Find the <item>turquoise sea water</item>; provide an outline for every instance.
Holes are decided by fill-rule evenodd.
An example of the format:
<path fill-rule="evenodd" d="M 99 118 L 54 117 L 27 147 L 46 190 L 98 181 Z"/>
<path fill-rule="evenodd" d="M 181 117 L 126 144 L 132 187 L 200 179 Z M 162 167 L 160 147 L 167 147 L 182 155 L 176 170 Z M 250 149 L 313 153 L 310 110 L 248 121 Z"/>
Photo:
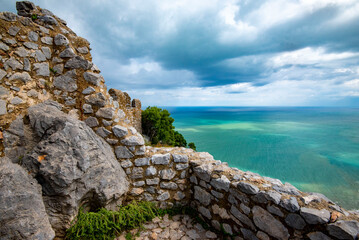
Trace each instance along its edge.
<path fill-rule="evenodd" d="M 249 170 L 267 176 L 280 179 L 284 182 L 289 182 L 303 191 L 312 192 L 320 192 L 347 209 L 359 209 L 359 108 L 282 108 L 216 107 L 166 107 L 175 119 L 174 125 L 178 131 L 184 135 L 188 142 L 195 142 L 198 151 L 205 151 L 210 153 L 218 160 L 228 162 L 230 166 L 238 168 L 245 171 Z"/>

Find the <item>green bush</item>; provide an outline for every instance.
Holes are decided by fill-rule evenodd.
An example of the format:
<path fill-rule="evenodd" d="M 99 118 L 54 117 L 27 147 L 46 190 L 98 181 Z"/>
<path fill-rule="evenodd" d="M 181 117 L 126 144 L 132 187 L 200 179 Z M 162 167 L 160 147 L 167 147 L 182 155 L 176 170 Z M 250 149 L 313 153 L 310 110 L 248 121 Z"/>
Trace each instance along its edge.
<path fill-rule="evenodd" d="M 188 144 L 188 147 L 194 150 L 195 151 L 196 151 L 196 147 L 194 143 L 192 142 Z"/>
<path fill-rule="evenodd" d="M 148 108 L 142 112 L 142 129 L 143 133 L 149 137 L 152 144 L 156 144 L 160 143 L 166 145 L 184 147 L 186 147 L 187 143 L 182 134 L 174 130 L 176 128 L 172 125 L 174 121 L 170 114 L 167 110 L 156 107 L 146 107 Z"/>
<path fill-rule="evenodd" d="M 71 224 L 71 227 L 67 230 L 65 239 L 70 240 L 112 240 L 123 232 L 136 228 L 141 228 L 144 223 L 151 220 L 157 216 L 161 217 L 167 214 L 170 216 L 181 214 L 189 215 L 196 222 L 200 223 L 205 229 L 209 229 L 209 226 L 200 218 L 198 213 L 195 209 L 185 206 L 176 206 L 166 209 L 157 208 L 154 203 L 145 201 L 139 202 L 133 202 L 125 206 L 121 206 L 118 211 L 112 211 L 102 208 L 97 212 L 85 212 L 81 208 L 78 214 Z M 130 240 L 134 237 L 129 231 L 126 235 L 126 239 Z"/>
<path fill-rule="evenodd" d="M 139 227 L 144 223 L 151 220 L 155 217 L 159 215 L 158 210 L 152 202 L 133 202 L 125 206 L 121 206 L 118 211 L 112 211 L 102 208 L 97 212 L 85 212 L 81 208 L 78 214 L 67 231 L 66 238 L 64 239 L 75 240 L 83 240 L 88 239 L 95 240 L 99 239 L 112 240 L 123 231 Z"/>

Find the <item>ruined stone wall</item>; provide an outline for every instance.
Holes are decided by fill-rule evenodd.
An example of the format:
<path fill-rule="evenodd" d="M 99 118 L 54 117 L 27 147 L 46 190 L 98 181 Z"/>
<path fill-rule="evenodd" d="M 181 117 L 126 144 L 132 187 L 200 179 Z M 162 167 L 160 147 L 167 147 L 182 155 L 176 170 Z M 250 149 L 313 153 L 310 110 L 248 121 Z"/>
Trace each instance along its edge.
<path fill-rule="evenodd" d="M 355 211 L 347 211 L 319 193 L 308 193 L 302 192 L 288 183 L 283 184 L 280 180 L 261 176 L 251 172 L 246 172 L 230 167 L 225 163 L 216 160 L 208 153 L 195 152 L 191 149 L 179 148 L 162 148 L 146 147 L 146 157 L 134 160 L 121 161 L 122 166 L 130 176 L 133 186 L 131 193 L 132 199 L 158 202 L 160 206 L 167 207 L 175 204 L 190 205 L 200 213 L 201 217 L 217 230 L 222 231 L 248 239 L 309 239 L 313 240 L 326 239 L 358 239 L 359 229 L 359 213 Z"/>
<path fill-rule="evenodd" d="M 116 149 L 116 153 L 119 158 L 124 158 L 143 155 L 144 151 L 144 142 L 141 134 L 141 104 L 139 100 L 135 99 L 131 101 L 129 95 L 118 90 L 111 90 L 117 93 L 111 95 L 107 92 L 103 77 L 99 74 L 100 70 L 92 62 L 88 41 L 78 36 L 66 26 L 66 22 L 54 15 L 50 11 L 36 7 L 31 3 L 22 2 L 17 6 L 20 16 L 9 12 L 0 13 L 0 124 L 3 130 L 7 129 L 12 121 L 19 115 L 24 115 L 29 107 L 49 99 L 64 104 L 63 111 L 70 114 L 74 117 L 84 121 L 99 135 Z M 1 144 L 2 155 L 12 146 Z M 120 95 L 126 96 L 125 100 Z"/>

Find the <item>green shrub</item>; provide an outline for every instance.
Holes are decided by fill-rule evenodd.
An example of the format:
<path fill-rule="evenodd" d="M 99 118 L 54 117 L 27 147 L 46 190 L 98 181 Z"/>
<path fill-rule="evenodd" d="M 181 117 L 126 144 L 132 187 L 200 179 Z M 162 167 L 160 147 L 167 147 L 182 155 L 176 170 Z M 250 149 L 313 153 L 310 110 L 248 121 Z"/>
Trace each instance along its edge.
<path fill-rule="evenodd" d="M 200 223 L 206 230 L 210 229 L 209 225 L 204 222 L 199 216 L 198 212 L 193 208 L 185 206 L 176 206 L 166 209 L 157 208 L 154 203 L 145 201 L 141 202 L 135 202 L 135 201 L 125 206 L 121 206 L 118 211 L 112 211 L 102 208 L 97 212 L 85 212 L 81 208 L 78 214 L 71 224 L 71 227 L 67 230 L 65 239 L 72 240 L 96 240 L 94 239 L 112 240 L 123 232 L 136 228 L 141 228 L 144 223 L 151 220 L 156 216 L 161 217 L 167 214 L 170 216 L 181 214 L 189 215 L 193 219 L 195 223 Z M 132 233 L 128 232 L 125 237 L 128 240 L 135 239 Z"/>
<path fill-rule="evenodd" d="M 196 151 L 196 147 L 194 143 L 192 142 L 191 141 L 188 145 L 188 147 L 194 150 L 195 151 Z"/>
<path fill-rule="evenodd" d="M 67 231 L 66 238 L 64 239 L 79 240 L 96 239 L 112 240 L 123 231 L 139 227 L 144 223 L 151 220 L 155 217 L 159 215 L 155 206 L 154 203 L 148 202 L 133 202 L 125 206 L 121 206 L 118 211 L 112 211 L 102 208 L 97 212 L 85 212 L 81 208 L 78 214 Z"/>
<path fill-rule="evenodd" d="M 143 133 L 149 137 L 153 145 L 160 143 L 166 145 L 184 147 L 186 147 L 187 143 L 182 134 L 174 130 L 176 128 L 172 125 L 174 121 L 170 114 L 167 110 L 156 107 L 147 107 L 147 109 L 142 112 L 142 129 Z"/>

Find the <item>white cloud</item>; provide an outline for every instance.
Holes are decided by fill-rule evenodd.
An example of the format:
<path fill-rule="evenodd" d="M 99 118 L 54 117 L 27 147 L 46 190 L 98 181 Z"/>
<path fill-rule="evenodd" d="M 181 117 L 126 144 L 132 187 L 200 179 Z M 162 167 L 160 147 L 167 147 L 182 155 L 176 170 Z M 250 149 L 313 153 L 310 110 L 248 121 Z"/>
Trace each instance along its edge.
<path fill-rule="evenodd" d="M 325 48 L 323 47 L 314 48 L 310 47 L 305 48 L 294 51 L 280 53 L 270 59 L 269 58 L 269 63 L 276 67 L 281 67 L 287 65 L 309 65 L 326 62 L 345 59 L 359 56 L 359 53 L 348 52 L 334 53 L 327 53 Z"/>

